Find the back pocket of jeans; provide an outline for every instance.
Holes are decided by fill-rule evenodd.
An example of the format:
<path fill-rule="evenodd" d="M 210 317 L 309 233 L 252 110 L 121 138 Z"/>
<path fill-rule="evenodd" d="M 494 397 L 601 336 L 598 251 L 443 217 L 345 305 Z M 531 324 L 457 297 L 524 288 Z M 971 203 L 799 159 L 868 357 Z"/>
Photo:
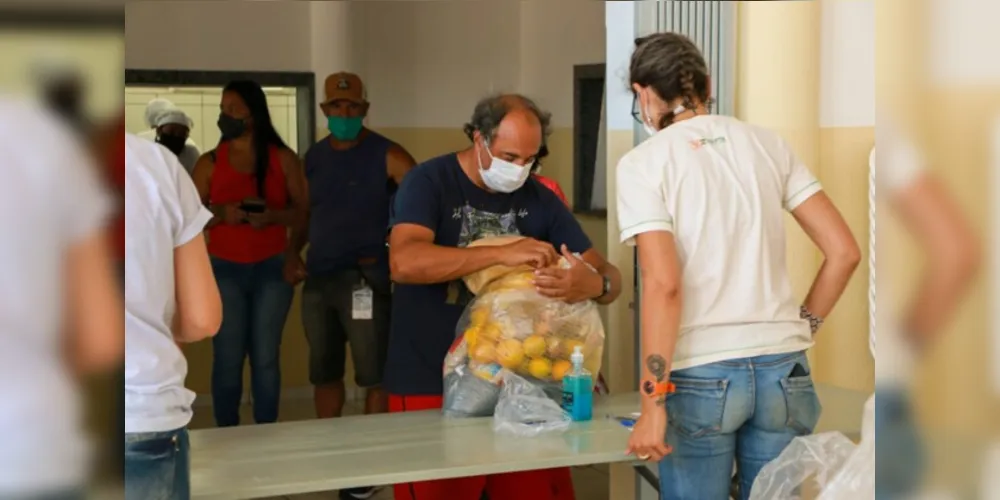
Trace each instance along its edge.
<path fill-rule="evenodd" d="M 672 377 L 670 381 L 675 385 L 676 391 L 667 397 L 667 408 L 669 425 L 682 435 L 693 438 L 701 437 L 720 433 L 722 428 L 728 384 L 728 380 L 713 380 Z"/>
<path fill-rule="evenodd" d="M 811 375 L 784 378 L 780 381 L 784 393 L 787 411 L 786 426 L 799 436 L 811 434 L 814 430 L 822 413 L 822 406 L 820 402 Z"/>
<path fill-rule="evenodd" d="M 178 448 L 177 436 L 168 436 L 166 437 L 158 437 L 146 439 L 136 438 L 130 439 L 126 438 L 125 447 L 125 455 L 127 459 L 134 460 L 148 460 L 153 461 L 167 459 L 173 457 Z"/>

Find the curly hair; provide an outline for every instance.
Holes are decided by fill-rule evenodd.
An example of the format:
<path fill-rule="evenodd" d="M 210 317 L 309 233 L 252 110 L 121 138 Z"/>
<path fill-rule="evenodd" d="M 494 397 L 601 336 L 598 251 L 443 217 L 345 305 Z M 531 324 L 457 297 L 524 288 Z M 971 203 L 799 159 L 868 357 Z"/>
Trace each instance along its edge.
<path fill-rule="evenodd" d="M 508 113 L 519 108 L 528 110 L 537 117 L 541 126 L 543 142 L 551 133 L 551 114 L 544 111 L 532 100 L 522 95 L 516 94 L 498 94 L 481 99 L 475 107 L 469 123 L 465 124 L 463 130 L 467 137 L 472 140 L 476 131 L 480 132 L 488 142 L 494 139 L 501 123 Z"/>
<path fill-rule="evenodd" d="M 674 33 L 658 33 L 637 39 L 630 64 L 630 83 L 652 88 L 661 99 L 668 103 L 680 98 L 686 109 L 693 109 L 700 104 L 709 105 L 710 85 L 709 75 L 706 62 L 700 50 L 688 37 Z M 659 128 L 666 128 L 674 121 L 674 110 L 668 110 L 666 114 L 660 118 Z"/>

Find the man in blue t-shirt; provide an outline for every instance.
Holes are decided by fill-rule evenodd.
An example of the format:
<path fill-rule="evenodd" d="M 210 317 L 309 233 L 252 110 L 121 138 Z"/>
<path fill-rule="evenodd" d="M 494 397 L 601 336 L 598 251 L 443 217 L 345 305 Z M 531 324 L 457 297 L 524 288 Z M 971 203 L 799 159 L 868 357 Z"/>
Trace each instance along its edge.
<path fill-rule="evenodd" d="M 616 299 L 621 289 L 621 273 L 595 250 L 566 205 L 551 191 L 530 177 L 531 168 L 548 133 L 549 117 L 530 100 L 520 95 L 499 95 L 479 102 L 465 131 L 473 144 L 468 149 L 429 160 L 408 173 L 397 193 L 391 218 L 390 259 L 395 287 L 390 338 L 384 385 L 390 396 L 390 411 L 398 412 L 440 408 L 443 390 L 442 373 L 444 358 L 454 340 L 457 323 L 471 297 L 460 278 L 495 265 L 517 266 L 526 264 L 538 269 L 536 284 L 541 294 L 571 303 L 592 300 L 606 305 Z M 523 473 L 504 481 L 475 478 L 397 486 L 396 497 L 404 500 L 419 490 L 421 499 L 477 500 L 488 483 L 491 500 L 519 497 L 517 491 L 537 492 L 550 486 L 552 476 L 541 473 Z M 507 246 L 466 248 L 468 244 L 485 236 L 519 235 L 525 238 Z M 566 270 L 553 267 L 562 254 L 574 265 Z"/>

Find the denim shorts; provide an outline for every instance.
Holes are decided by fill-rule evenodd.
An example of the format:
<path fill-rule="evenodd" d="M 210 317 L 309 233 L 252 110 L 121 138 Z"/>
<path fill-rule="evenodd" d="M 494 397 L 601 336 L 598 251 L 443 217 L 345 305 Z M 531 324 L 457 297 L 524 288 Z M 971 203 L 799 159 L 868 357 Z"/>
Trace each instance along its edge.
<path fill-rule="evenodd" d="M 814 387 L 808 360 L 804 352 L 791 353 L 725 361 L 673 372 L 670 377 L 677 390 L 667 398 L 668 421 L 667 444 L 673 447 L 673 453 L 660 462 L 661 499 L 666 500 L 729 500 L 735 462 L 738 499 L 747 499 L 754 482 L 761 469 L 780 454 L 794 438 L 812 433 L 820 417 L 822 408 Z"/>

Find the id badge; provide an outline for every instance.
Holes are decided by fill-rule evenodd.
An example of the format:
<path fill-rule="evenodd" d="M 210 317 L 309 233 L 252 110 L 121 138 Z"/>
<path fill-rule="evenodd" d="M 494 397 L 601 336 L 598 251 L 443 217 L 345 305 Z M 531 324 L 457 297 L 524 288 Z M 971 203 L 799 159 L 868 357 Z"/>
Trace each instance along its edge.
<path fill-rule="evenodd" d="M 357 320 L 371 320 L 373 317 L 373 293 L 371 288 L 364 283 L 354 290 L 352 297 L 352 319 Z"/>

